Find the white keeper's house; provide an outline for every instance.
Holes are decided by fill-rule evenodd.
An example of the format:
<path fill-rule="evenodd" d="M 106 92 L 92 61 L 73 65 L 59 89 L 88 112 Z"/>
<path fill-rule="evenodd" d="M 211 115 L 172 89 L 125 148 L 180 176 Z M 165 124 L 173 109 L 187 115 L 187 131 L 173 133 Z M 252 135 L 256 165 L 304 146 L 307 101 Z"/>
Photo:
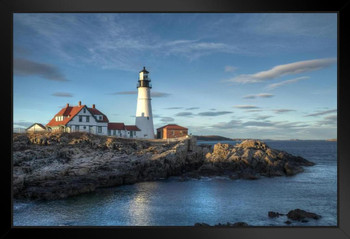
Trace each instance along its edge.
<path fill-rule="evenodd" d="M 56 114 L 50 122 L 46 126 L 48 131 L 78 132 L 87 132 L 99 135 L 109 135 L 121 137 L 133 138 L 137 138 L 137 132 L 141 130 L 134 125 L 124 125 L 124 123 L 116 123 L 110 122 L 105 114 L 104 114 L 97 109 L 96 108 L 94 103 L 91 108 L 81 104 L 81 101 L 79 101 L 78 106 L 71 106 L 68 104 Z"/>

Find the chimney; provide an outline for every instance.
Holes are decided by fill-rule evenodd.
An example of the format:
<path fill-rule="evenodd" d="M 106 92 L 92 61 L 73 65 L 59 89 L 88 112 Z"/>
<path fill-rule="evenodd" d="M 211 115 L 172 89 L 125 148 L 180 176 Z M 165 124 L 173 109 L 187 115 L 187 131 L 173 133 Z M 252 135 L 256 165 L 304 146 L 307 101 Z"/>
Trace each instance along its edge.
<path fill-rule="evenodd" d="M 92 108 L 95 109 L 95 104 L 94 105 L 93 103 Z"/>
<path fill-rule="evenodd" d="M 80 102 L 79 100 L 78 105 L 81 106 L 81 101 Z"/>
<path fill-rule="evenodd" d="M 66 106 L 67 109 L 69 107 L 69 103 L 67 103 Z"/>

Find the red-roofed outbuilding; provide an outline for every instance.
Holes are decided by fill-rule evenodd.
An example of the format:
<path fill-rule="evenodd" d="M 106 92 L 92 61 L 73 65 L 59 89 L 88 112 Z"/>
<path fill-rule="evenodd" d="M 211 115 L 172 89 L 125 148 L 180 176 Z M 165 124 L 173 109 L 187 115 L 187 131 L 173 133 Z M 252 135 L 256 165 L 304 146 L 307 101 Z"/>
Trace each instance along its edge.
<path fill-rule="evenodd" d="M 170 124 L 166 125 L 157 129 L 157 138 L 160 139 L 176 138 L 183 137 L 187 135 L 188 135 L 188 128 L 183 127 L 176 124 Z"/>

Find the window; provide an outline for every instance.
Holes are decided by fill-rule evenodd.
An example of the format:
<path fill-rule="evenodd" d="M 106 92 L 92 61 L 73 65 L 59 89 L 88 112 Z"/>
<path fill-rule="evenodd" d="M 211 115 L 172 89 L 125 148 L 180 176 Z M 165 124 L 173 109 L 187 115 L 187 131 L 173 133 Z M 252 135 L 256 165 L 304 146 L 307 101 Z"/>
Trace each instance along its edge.
<path fill-rule="evenodd" d="M 103 116 L 99 116 L 99 119 L 102 120 L 103 118 Z"/>
<path fill-rule="evenodd" d="M 79 122 L 82 122 L 82 116 L 79 116 Z"/>
<path fill-rule="evenodd" d="M 56 116 L 55 119 L 57 121 L 63 121 L 63 116 Z"/>
<path fill-rule="evenodd" d="M 75 131 L 79 131 L 79 126 L 77 124 L 75 127 Z"/>
<path fill-rule="evenodd" d="M 172 131 L 172 135 L 174 136 L 175 135 L 175 131 L 173 129 Z"/>
<path fill-rule="evenodd" d="M 86 116 L 86 122 L 89 122 L 89 116 Z"/>
<path fill-rule="evenodd" d="M 113 130 L 113 135 L 116 135 L 116 130 Z"/>
<path fill-rule="evenodd" d="M 98 126 L 98 133 L 102 133 L 102 127 L 100 126 Z"/>
<path fill-rule="evenodd" d="M 83 112 L 84 113 L 86 113 L 86 109 L 84 107 Z"/>
<path fill-rule="evenodd" d="M 86 129 L 86 126 L 83 126 L 83 129 Z"/>

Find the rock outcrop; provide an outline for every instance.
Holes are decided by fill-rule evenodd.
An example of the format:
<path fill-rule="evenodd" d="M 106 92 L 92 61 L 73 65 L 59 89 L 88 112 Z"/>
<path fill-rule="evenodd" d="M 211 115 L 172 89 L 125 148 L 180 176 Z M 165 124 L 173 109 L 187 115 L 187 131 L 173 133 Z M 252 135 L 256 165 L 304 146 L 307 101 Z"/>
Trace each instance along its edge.
<path fill-rule="evenodd" d="M 308 212 L 300 209 L 296 209 L 288 212 L 287 217 L 290 219 L 297 221 L 307 222 L 306 218 L 307 219 L 309 218 L 317 220 L 321 218 L 321 216 L 315 213 Z"/>
<path fill-rule="evenodd" d="M 50 199 L 64 198 L 70 196 L 93 191 L 97 188 L 114 186 L 152 180 L 174 176 L 184 175 L 184 178 L 191 177 L 226 175 L 233 179 L 239 178 L 256 179 L 262 176 L 272 176 L 293 175 L 303 171 L 302 166 L 309 166 L 314 164 L 302 158 L 293 156 L 285 152 L 271 149 L 264 143 L 260 141 L 248 140 L 234 146 L 226 144 L 216 144 L 213 148 L 209 146 L 197 146 L 196 137 L 187 137 L 172 141 L 162 140 L 142 140 L 100 136 L 84 133 L 38 133 L 36 134 L 14 134 L 13 141 L 13 192 L 15 198 Z"/>
<path fill-rule="evenodd" d="M 273 177 L 274 176 L 291 176 L 304 171 L 302 166 L 311 166 L 315 164 L 301 157 L 292 155 L 286 152 L 269 148 L 265 143 L 257 140 L 246 140 L 237 145 L 221 144 L 219 143 L 213 146 L 213 151 L 206 154 L 203 165 L 198 169 L 197 174 L 204 176 L 221 175 L 227 175 L 231 178 L 257 179 L 261 176 Z"/>
<path fill-rule="evenodd" d="M 183 138 L 173 142 L 127 139 L 94 135 L 82 133 L 61 133 L 15 135 L 13 146 L 13 190 L 15 198 L 50 199 L 64 198 L 70 196 L 93 191 L 100 187 L 108 187 L 144 181 L 155 180 L 181 174 L 187 170 L 192 170 L 199 167 L 203 162 L 204 155 L 196 147 L 196 138 Z"/>
<path fill-rule="evenodd" d="M 277 212 L 270 211 L 268 212 L 268 216 L 271 218 L 275 218 L 281 216 L 286 216 L 289 220 L 286 221 L 283 223 L 288 224 L 292 224 L 292 221 L 290 221 L 290 220 L 302 222 L 302 223 L 306 223 L 309 222 L 308 219 L 313 219 L 317 220 L 321 218 L 322 216 L 315 213 L 309 212 L 299 209 L 295 209 L 290 211 L 286 214 L 282 214 Z"/>
<path fill-rule="evenodd" d="M 275 218 L 280 216 L 284 216 L 285 215 L 277 212 L 270 211 L 269 210 L 268 215 L 270 218 Z"/>

